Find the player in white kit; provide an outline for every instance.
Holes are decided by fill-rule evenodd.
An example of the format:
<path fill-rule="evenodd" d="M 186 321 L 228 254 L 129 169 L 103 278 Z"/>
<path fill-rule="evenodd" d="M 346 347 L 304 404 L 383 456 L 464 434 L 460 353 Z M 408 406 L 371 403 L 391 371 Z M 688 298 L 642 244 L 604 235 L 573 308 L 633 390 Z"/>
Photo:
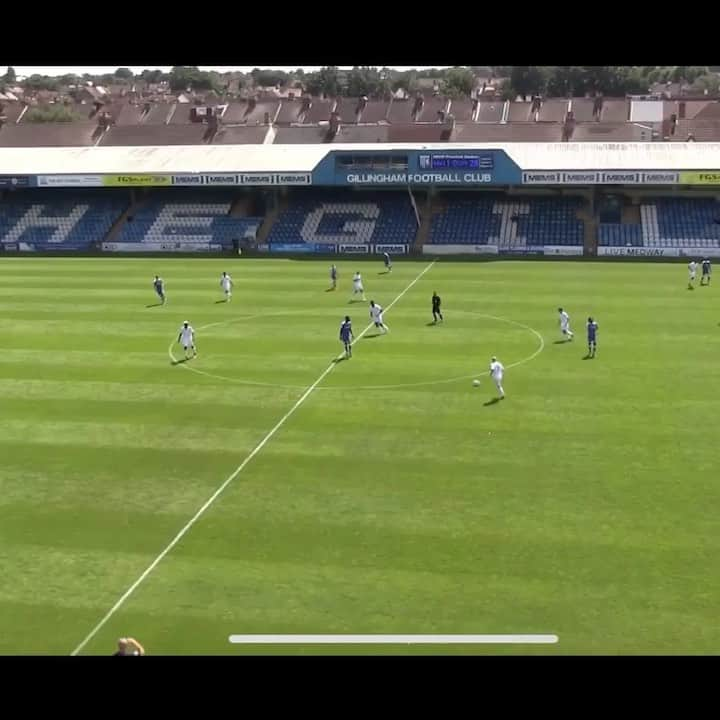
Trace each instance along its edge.
<path fill-rule="evenodd" d="M 389 327 L 384 324 L 383 319 L 383 308 L 372 300 L 370 302 L 370 316 L 376 328 L 381 329 L 385 333 L 389 332 Z"/>
<path fill-rule="evenodd" d="M 689 278 L 688 285 L 689 290 L 694 288 L 694 283 L 696 278 L 697 264 L 694 260 L 691 260 L 688 265 Z"/>
<path fill-rule="evenodd" d="M 567 337 L 568 340 L 572 340 L 574 335 L 570 328 L 570 319 L 568 313 L 561 308 L 558 308 L 560 329 L 562 334 Z"/>
<path fill-rule="evenodd" d="M 220 280 L 220 284 L 225 294 L 226 302 L 230 302 L 232 295 L 232 291 L 233 283 L 231 277 L 225 272 L 223 272 Z"/>
<path fill-rule="evenodd" d="M 491 359 L 490 368 L 490 374 L 498 390 L 501 399 L 506 398 L 502 384 L 505 367 L 497 359 L 494 355 Z"/>
<path fill-rule="evenodd" d="M 366 301 L 361 275 L 359 272 L 356 272 L 353 278 L 353 297 L 358 294 L 361 294 L 363 301 Z"/>
<path fill-rule="evenodd" d="M 192 357 L 197 357 L 197 350 L 195 345 L 194 330 L 187 320 L 182 325 L 178 338 L 178 343 L 183 346 L 186 360 L 188 356 L 188 349 L 191 349 L 193 354 Z"/>

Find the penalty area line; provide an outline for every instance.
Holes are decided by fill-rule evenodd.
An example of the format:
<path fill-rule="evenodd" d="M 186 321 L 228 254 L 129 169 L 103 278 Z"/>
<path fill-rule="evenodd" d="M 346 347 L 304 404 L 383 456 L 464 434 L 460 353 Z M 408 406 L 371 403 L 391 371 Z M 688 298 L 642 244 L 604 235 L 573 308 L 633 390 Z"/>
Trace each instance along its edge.
<path fill-rule="evenodd" d="M 312 384 L 308 387 L 294 404 L 262 439 L 242 462 L 227 478 L 198 510 L 170 542 L 125 592 L 72 652 L 71 656 L 77 656 L 124 604 L 127 600 L 152 572 L 165 557 L 186 534 L 222 493 L 232 481 L 236 479 L 245 468 L 300 407 L 336 366 L 338 361 L 343 355 L 337 356 Z M 436 261 L 431 261 L 384 310 L 388 311 L 432 268 Z M 353 344 L 362 338 L 373 325 L 372 321 L 354 340 Z"/>

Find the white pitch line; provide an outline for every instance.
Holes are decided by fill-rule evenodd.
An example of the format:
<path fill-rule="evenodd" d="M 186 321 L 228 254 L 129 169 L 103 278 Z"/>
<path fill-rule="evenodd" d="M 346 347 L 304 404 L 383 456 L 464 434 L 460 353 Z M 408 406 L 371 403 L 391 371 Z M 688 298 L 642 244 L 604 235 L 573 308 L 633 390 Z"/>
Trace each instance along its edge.
<path fill-rule="evenodd" d="M 296 635 L 229 635 L 229 642 L 233 644 L 294 645 L 325 645 L 346 644 L 350 645 L 369 644 L 385 645 L 390 644 L 405 644 L 409 645 L 424 644 L 441 644 L 446 645 L 469 644 L 555 644 L 559 642 L 558 636 L 554 634 L 501 634 L 491 635 L 469 634 L 462 635 L 456 634 L 366 635 Z"/>
<path fill-rule="evenodd" d="M 72 651 L 71 656 L 75 656 L 80 653 L 87 644 L 119 609 L 138 587 L 150 574 L 170 551 L 184 536 L 226 488 L 245 468 L 312 393 L 325 378 L 336 367 L 337 361 L 344 355 L 340 354 L 305 391 L 290 409 L 263 438 L 244 460 L 228 477 L 200 508 L 164 549 L 119 599 L 108 612 L 77 647 Z M 389 311 L 432 267 L 436 261 L 432 261 L 413 280 L 384 310 Z M 354 339 L 353 344 L 361 339 L 374 324 L 372 322 Z"/>

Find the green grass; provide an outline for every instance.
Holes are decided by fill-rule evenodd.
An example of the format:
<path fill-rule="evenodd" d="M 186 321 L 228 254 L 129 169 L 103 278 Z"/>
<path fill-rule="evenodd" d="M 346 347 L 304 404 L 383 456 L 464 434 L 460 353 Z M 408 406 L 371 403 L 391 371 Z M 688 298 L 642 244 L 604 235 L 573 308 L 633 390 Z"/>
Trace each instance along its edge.
<path fill-rule="evenodd" d="M 109 654 L 122 634 L 139 638 L 151 653 L 328 652 L 328 648 L 240 648 L 227 645 L 230 633 L 558 633 L 560 644 L 541 648 L 359 648 L 355 652 L 711 653 L 720 649 L 716 607 L 720 595 L 716 410 L 720 379 L 717 287 L 686 290 L 684 265 L 441 261 L 432 267 L 387 314 L 390 336 L 359 340 L 352 360 L 337 365 L 84 648 L 85 653 Z M 10 259 L 0 260 L 0 653 L 70 653 L 326 368 L 340 350 L 336 329 L 349 311 L 357 334 L 366 325 L 367 307 L 348 304 L 350 275 L 360 266 L 369 298 L 388 306 L 418 275 L 427 263 L 398 260 L 391 275 L 380 275 L 380 262 L 340 260 L 340 290 L 327 293 L 327 262 L 281 260 Z M 168 348 L 185 318 L 196 327 L 200 357 L 189 364 L 171 366 Z M 494 393 L 485 369 L 493 353 L 507 365 L 505 402 L 486 406 Z M 585 361 L 584 320 L 591 312 L 600 323 L 598 358 Z M 557 305 L 569 309 L 577 335 L 574 343 L 557 344 Z M 232 304 L 220 304 L 219 274 L 227 268 L 237 283 Z M 150 280 L 157 271 L 166 279 L 169 304 L 156 308 Z M 428 327 L 432 290 L 442 295 L 446 324 Z"/>

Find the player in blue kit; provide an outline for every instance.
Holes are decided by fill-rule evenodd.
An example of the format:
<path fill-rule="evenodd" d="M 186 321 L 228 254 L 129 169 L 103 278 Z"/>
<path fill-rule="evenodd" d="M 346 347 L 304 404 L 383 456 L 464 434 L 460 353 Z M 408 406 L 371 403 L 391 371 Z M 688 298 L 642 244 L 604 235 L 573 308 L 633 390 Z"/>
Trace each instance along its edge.
<path fill-rule="evenodd" d="M 588 353 L 588 357 L 593 358 L 595 357 L 597 345 L 597 336 L 598 324 L 592 317 L 588 317 L 587 326 Z"/>
<path fill-rule="evenodd" d="M 384 258 L 384 263 L 386 270 L 389 274 L 392 270 L 392 262 L 390 257 L 388 253 L 384 252 L 383 254 Z"/>
<path fill-rule="evenodd" d="M 702 273 L 700 285 L 710 284 L 711 276 L 711 262 L 709 258 L 703 259 L 701 264 L 702 268 Z M 707 278 L 707 284 L 705 281 Z"/>
<path fill-rule="evenodd" d="M 166 298 L 164 290 L 164 283 L 163 279 L 156 275 L 153 282 L 153 286 L 156 293 L 160 299 L 162 304 L 164 305 L 166 301 Z"/>
<path fill-rule="evenodd" d="M 349 316 L 345 316 L 344 320 L 341 324 L 339 338 L 344 346 L 345 356 L 348 358 L 352 357 L 352 341 L 354 340 L 354 336 L 352 330 L 351 320 Z"/>

